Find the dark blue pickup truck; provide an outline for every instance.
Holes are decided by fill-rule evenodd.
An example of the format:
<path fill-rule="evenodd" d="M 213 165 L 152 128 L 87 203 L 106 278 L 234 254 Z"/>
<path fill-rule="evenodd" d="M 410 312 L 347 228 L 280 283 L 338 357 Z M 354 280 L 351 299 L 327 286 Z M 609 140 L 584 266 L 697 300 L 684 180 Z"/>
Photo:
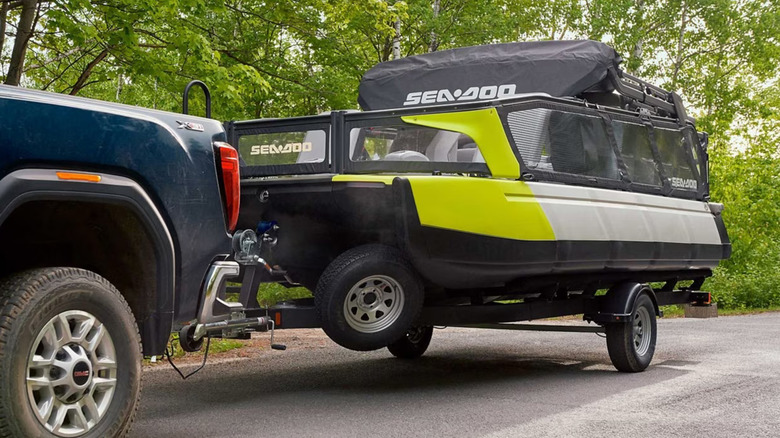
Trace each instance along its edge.
<path fill-rule="evenodd" d="M 213 120 L 0 85 L 0 280 L 0 436 L 112 436 L 124 434 L 132 421 L 140 393 L 141 355 L 162 355 L 171 332 L 198 318 L 203 288 L 231 250 L 231 233 L 238 217 L 238 154 L 227 143 L 223 125 Z"/>

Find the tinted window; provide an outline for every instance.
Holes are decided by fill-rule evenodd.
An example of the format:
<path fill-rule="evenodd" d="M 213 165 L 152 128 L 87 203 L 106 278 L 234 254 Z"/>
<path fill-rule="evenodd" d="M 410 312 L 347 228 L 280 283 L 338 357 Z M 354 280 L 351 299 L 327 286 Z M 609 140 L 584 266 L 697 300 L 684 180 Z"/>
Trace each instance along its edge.
<path fill-rule="evenodd" d="M 621 156 L 625 163 L 630 177 L 633 182 L 660 186 L 661 182 L 656 166 L 652 152 L 648 128 L 643 125 L 618 121 L 612 121 L 613 129 L 616 140 Z"/>
<path fill-rule="evenodd" d="M 669 129 L 655 128 L 654 131 L 655 138 L 662 163 L 666 176 L 668 177 L 673 188 L 678 188 L 696 190 L 698 186 L 697 180 L 698 178 L 689 158 L 687 148 L 689 147 L 680 130 L 673 130 Z"/>
<path fill-rule="evenodd" d="M 485 163 L 476 144 L 469 136 L 456 132 L 412 125 L 398 124 L 353 128 L 350 133 L 351 145 L 351 161 L 410 161 L 443 163 L 472 162 Z"/>
<path fill-rule="evenodd" d="M 618 179 L 619 175 L 616 157 L 608 139 L 604 123 L 600 117 L 538 108 L 510 113 L 507 120 L 515 143 L 527 167 L 531 169 L 546 170 L 587 176 Z"/>
<path fill-rule="evenodd" d="M 253 166 L 300 164 L 311 163 L 321 163 L 325 160 L 326 150 L 326 132 L 322 130 L 310 130 L 244 135 L 239 138 L 238 147 L 241 158 L 246 165 Z"/>
<path fill-rule="evenodd" d="M 703 175 L 705 173 L 702 167 L 701 158 L 699 152 L 699 139 L 697 135 L 693 129 L 687 129 L 684 131 L 684 135 L 687 146 L 690 149 L 694 163 L 699 175 Z"/>

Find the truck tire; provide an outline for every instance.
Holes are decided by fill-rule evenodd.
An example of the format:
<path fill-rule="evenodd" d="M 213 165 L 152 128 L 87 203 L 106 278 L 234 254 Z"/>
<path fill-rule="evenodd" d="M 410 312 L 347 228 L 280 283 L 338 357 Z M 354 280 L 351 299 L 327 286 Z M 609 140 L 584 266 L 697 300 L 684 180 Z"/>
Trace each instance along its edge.
<path fill-rule="evenodd" d="M 131 310 L 121 295 L 109 282 L 93 272 L 80 269 L 59 267 L 32 270 L 13 275 L 0 283 L 0 414 L 0 437 L 112 437 L 126 435 L 134 418 L 140 397 L 142 352 L 139 333 Z"/>
<path fill-rule="evenodd" d="M 380 349 L 403 336 L 419 315 L 423 302 L 423 288 L 420 280 L 409 263 L 397 249 L 381 245 L 365 245 L 347 251 L 338 257 L 328 266 L 319 280 L 315 293 L 315 305 L 324 331 L 333 341 L 346 348 L 359 351 L 366 351 Z"/>
<path fill-rule="evenodd" d="M 656 318 L 655 307 L 648 294 L 641 294 L 634 302 L 631 321 L 623 323 L 611 323 L 606 325 L 607 346 L 610 358 L 615 368 L 623 372 L 639 372 L 645 370 L 649 365 L 653 357 L 656 343 Z"/>
<path fill-rule="evenodd" d="M 433 326 L 414 326 L 408 330 L 401 338 L 389 344 L 387 348 L 393 356 L 403 359 L 414 359 L 423 355 L 430 344 L 432 338 L 433 330 Z"/>

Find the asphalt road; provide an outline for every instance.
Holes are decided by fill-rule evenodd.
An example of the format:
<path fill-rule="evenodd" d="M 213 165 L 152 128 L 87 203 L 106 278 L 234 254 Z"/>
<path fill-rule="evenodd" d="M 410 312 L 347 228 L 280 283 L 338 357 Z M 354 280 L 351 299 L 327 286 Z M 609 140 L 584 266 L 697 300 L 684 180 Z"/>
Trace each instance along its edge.
<path fill-rule="evenodd" d="M 131 435 L 135 437 L 513 437 L 569 436 L 586 437 L 625 436 L 780 437 L 780 313 L 701 320 L 687 319 L 660 320 L 656 356 L 648 371 L 636 374 L 617 373 L 610 365 L 605 340 L 594 334 L 519 332 L 467 329 L 436 330 L 430 350 L 417 361 L 402 361 L 391 357 L 385 350 L 367 353 L 350 352 L 324 340 L 312 348 L 295 348 L 296 331 L 278 331 L 279 340 L 292 342 L 286 352 L 267 351 L 253 358 L 208 365 L 205 370 L 184 383 L 167 368 L 145 371 L 142 405 Z"/>

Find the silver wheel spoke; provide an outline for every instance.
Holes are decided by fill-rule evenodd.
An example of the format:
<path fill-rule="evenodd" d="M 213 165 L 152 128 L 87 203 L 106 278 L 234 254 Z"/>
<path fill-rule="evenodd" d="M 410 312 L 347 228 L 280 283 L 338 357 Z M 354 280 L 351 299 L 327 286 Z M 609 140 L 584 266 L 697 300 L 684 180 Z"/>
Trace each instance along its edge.
<path fill-rule="evenodd" d="M 115 370 L 117 367 L 116 363 L 114 360 L 106 358 L 99 358 L 94 365 L 94 369 L 97 371 L 110 370 Z"/>
<path fill-rule="evenodd" d="M 94 353 L 100 343 L 101 343 L 106 332 L 105 326 L 101 324 L 95 328 L 95 332 L 90 338 L 86 338 L 86 342 L 84 346 L 89 353 Z"/>
<path fill-rule="evenodd" d="M 44 377 L 27 377 L 27 383 L 28 387 L 35 389 L 42 388 L 48 388 L 52 386 L 52 382 L 48 378 Z"/>
<path fill-rule="evenodd" d="M 64 370 L 68 368 L 70 366 L 70 362 L 68 361 L 64 361 L 56 359 L 52 361 L 53 366 L 60 369 Z"/>
<path fill-rule="evenodd" d="M 69 355 L 69 361 L 75 361 L 80 358 L 80 354 L 70 345 L 66 345 L 62 350 L 68 355 Z"/>
<path fill-rule="evenodd" d="M 53 323 L 49 323 L 44 329 L 42 338 L 40 343 L 44 348 L 47 352 L 53 356 L 60 345 L 56 330 Z"/>
<path fill-rule="evenodd" d="M 38 355 L 36 355 L 29 361 L 29 366 L 32 368 L 47 368 L 53 365 L 55 361 L 53 357 L 48 359 Z"/>
<path fill-rule="evenodd" d="M 384 302 L 378 306 L 375 311 L 375 314 L 377 311 L 381 311 L 384 315 L 385 314 L 389 313 L 391 309 L 386 305 L 385 306 Z"/>
<path fill-rule="evenodd" d="M 116 387 L 116 378 L 108 378 L 94 377 L 93 380 L 93 385 L 95 389 L 108 389 Z"/>
<path fill-rule="evenodd" d="M 72 342 L 72 334 L 70 329 L 70 325 L 65 314 L 63 313 L 56 317 L 52 322 L 58 335 L 58 344 L 63 345 Z"/>
<path fill-rule="evenodd" d="M 68 380 L 66 376 L 61 377 L 61 378 L 53 380 L 49 380 L 49 385 L 53 388 L 60 386 L 66 385 L 68 384 Z"/>
<path fill-rule="evenodd" d="M 89 430 L 90 426 L 89 422 L 85 416 L 80 404 L 75 406 L 71 411 L 75 413 L 74 418 L 79 425 L 83 430 Z"/>
<path fill-rule="evenodd" d="M 95 317 L 91 317 L 84 320 L 77 324 L 75 329 L 75 333 L 72 334 L 72 341 L 76 343 L 82 343 L 86 340 L 87 336 L 94 326 L 96 321 Z"/>
<path fill-rule="evenodd" d="M 92 395 L 93 394 L 88 394 L 80 401 L 80 405 L 86 412 L 87 422 L 96 422 L 100 417 L 99 410 L 97 405 Z"/>
<path fill-rule="evenodd" d="M 63 425 L 67 416 L 68 410 L 66 407 L 60 405 L 56 411 L 54 421 L 52 425 L 52 430 L 55 434 L 60 432 Z"/>
<path fill-rule="evenodd" d="M 43 405 L 39 405 L 40 412 L 41 414 L 41 418 L 44 423 L 48 422 L 51 416 L 54 411 L 55 403 L 54 399 L 48 399 Z"/>

